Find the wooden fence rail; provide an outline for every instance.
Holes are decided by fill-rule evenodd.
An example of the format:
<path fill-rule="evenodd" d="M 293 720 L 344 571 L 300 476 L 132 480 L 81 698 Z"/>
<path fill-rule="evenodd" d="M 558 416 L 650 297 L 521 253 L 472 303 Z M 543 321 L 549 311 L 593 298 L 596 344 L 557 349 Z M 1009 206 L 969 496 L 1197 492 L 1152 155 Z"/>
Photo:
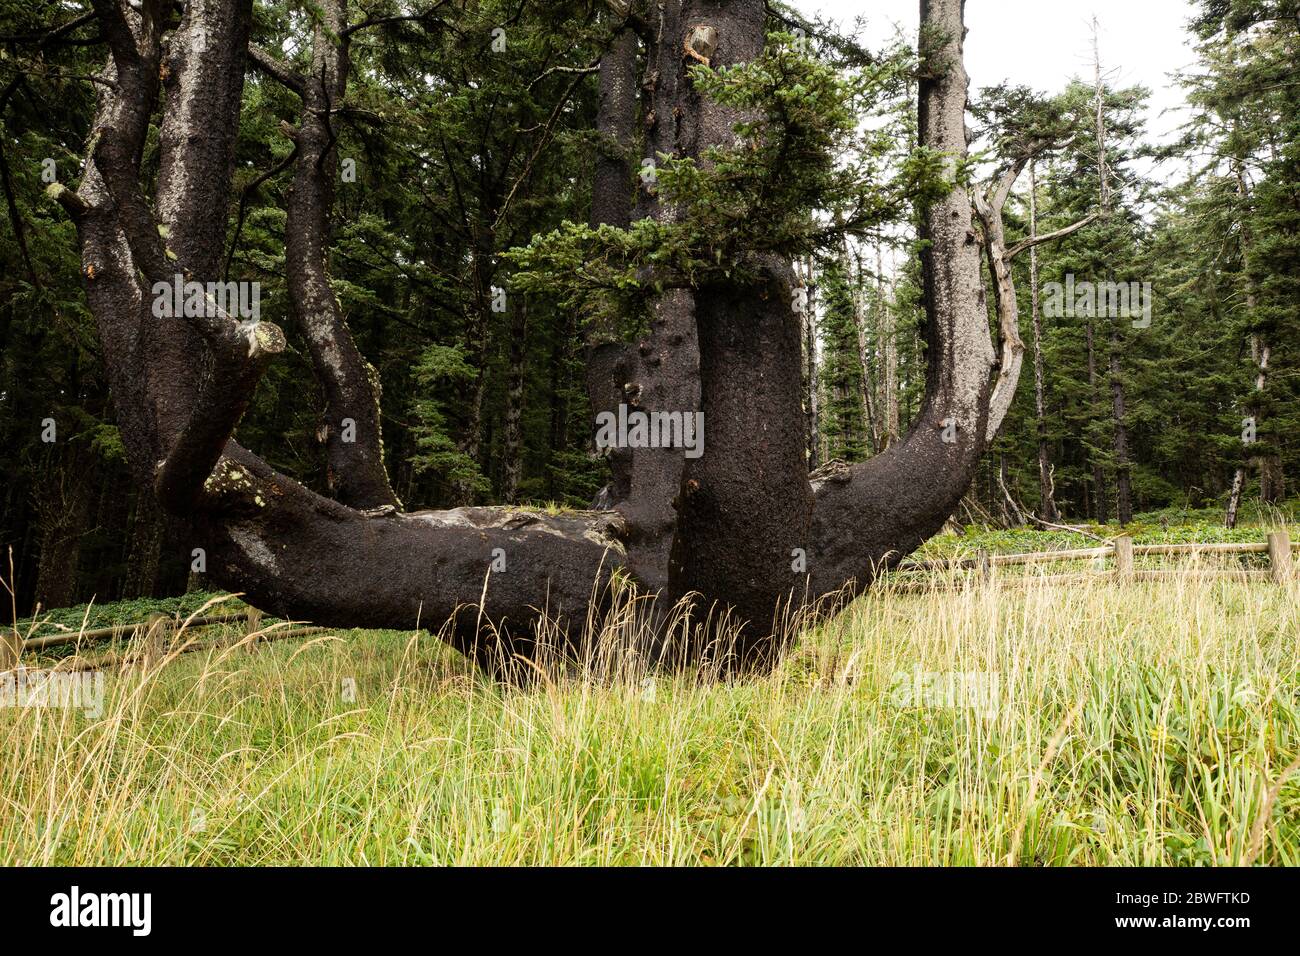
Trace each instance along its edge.
<path fill-rule="evenodd" d="M 134 654 L 112 653 L 98 660 L 84 662 L 88 668 L 138 662 L 151 663 L 173 652 L 175 636 L 180 632 L 219 625 L 238 626 L 240 633 L 229 643 L 236 644 L 244 641 L 251 635 L 258 636 L 247 645 L 250 651 L 258 643 L 319 634 L 326 629 L 289 624 L 273 626 L 262 631 L 262 611 L 251 607 L 244 611 L 188 618 L 157 613 L 145 621 L 37 637 L 24 640 L 12 629 L 8 629 L 0 646 L 0 672 L 16 666 L 22 653 L 40 651 L 55 647 L 109 640 L 135 640 L 139 646 Z M 195 642 L 178 648 L 179 652 L 195 650 L 207 645 Z"/>
<path fill-rule="evenodd" d="M 1093 548 L 1013 554 L 990 554 L 980 551 L 972 558 L 932 561 L 903 561 L 895 570 L 903 573 L 963 570 L 976 570 L 988 577 L 993 567 L 1085 560 L 1114 559 L 1116 576 L 1123 580 L 1152 580 L 1171 573 L 1193 573 L 1211 576 L 1244 576 L 1248 579 L 1267 577 L 1279 583 L 1293 579 L 1296 572 L 1291 549 L 1300 546 L 1300 542 L 1291 542 L 1288 531 L 1270 532 L 1265 542 L 1160 544 L 1136 545 L 1130 536 L 1119 536 L 1110 544 Z M 1241 555 L 1248 554 L 1268 554 L 1270 566 L 1269 571 L 1151 571 L 1135 569 L 1134 558 L 1140 556 L 1175 555 L 1197 555 L 1201 554 Z M 1044 580 L 1086 579 L 1089 575 L 1070 575 L 1046 576 Z"/>
<path fill-rule="evenodd" d="M 122 624 L 113 626 L 26 639 L 23 643 L 23 651 L 37 650 L 81 642 L 133 636 L 138 632 L 156 624 L 159 617 L 171 623 L 173 628 L 179 628 L 185 621 L 161 615 L 143 623 Z M 210 616 L 192 619 L 186 625 L 187 629 L 249 620 L 250 614 L 246 612 Z"/>

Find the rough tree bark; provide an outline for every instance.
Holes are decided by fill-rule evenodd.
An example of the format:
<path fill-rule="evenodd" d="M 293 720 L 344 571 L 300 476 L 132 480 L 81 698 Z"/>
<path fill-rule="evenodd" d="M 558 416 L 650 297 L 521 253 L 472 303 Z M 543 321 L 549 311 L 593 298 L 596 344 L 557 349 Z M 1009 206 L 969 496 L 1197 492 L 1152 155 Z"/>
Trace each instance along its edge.
<path fill-rule="evenodd" d="M 286 229 L 286 266 L 294 319 L 303 332 L 324 398 L 324 414 L 319 431 L 326 449 L 328 489 L 339 502 L 364 509 L 400 505 L 384 470 L 378 375 L 360 353 L 347 326 L 341 306 L 329 283 L 330 222 L 339 170 L 336 142 L 350 66 L 346 0 L 322 0 L 314 32 L 311 76 L 302 76 L 283 69 L 280 77 L 302 100 L 300 123 L 292 134 L 297 147 L 292 188 L 288 202 Z"/>
<path fill-rule="evenodd" d="M 979 252 L 968 196 L 954 175 L 966 151 L 962 0 L 922 0 L 924 76 L 919 91 L 920 141 L 947 154 L 953 189 L 923 212 L 928 397 L 909 434 L 869 462 L 808 476 L 800 393 L 800 318 L 791 306 L 794 277 L 789 261 L 764 259 L 756 279 L 666 290 L 652 305 L 649 334 L 630 348 L 612 340 L 591 343 L 591 400 L 596 411 L 623 403 L 649 410 L 705 413 L 706 454 L 687 460 L 683 449 L 638 449 L 615 460 L 610 510 L 552 516 L 485 507 L 405 514 L 395 508 L 379 452 L 378 399 L 334 300 L 322 287 L 334 160 L 328 125 L 344 104 L 349 29 L 343 0 L 324 3 L 312 77 L 298 75 L 265 51 L 251 50 L 253 64 L 303 97 L 289 241 L 295 318 L 322 343 L 312 356 L 333 417 L 347 411 L 357 424 L 357 446 L 330 448 L 332 467 L 354 469 L 360 478 L 338 476 L 327 499 L 278 473 L 231 437 L 264 368 L 284 347 L 284 336 L 270 323 L 240 323 L 222 312 L 159 325 L 150 314 L 152 284 L 180 268 L 197 280 L 217 277 L 252 0 L 194 0 L 167 43 L 168 77 L 156 208 L 150 210 L 140 159 L 158 99 L 164 30 L 173 8 L 160 0 L 95 0 L 112 56 L 80 185 L 51 191 L 78 226 L 85 277 L 132 469 L 205 550 L 209 578 L 270 612 L 334 626 L 429 627 L 487 667 L 534 653 L 538 622 L 545 616 L 574 653 L 581 652 L 589 612 L 596 621 L 615 572 L 672 603 L 689 595 L 704 609 L 731 610 L 737 664 L 754 667 L 770 661 L 789 633 L 773 621 L 789 601 L 860 589 L 941 527 L 966 491 L 985 447 L 996 358 L 987 323 Z M 628 23 L 602 69 L 601 129 L 622 149 L 598 171 L 595 222 L 682 214 L 632 190 L 629 147 L 639 118 L 647 155 L 701 156 L 730 135 L 737 116 L 693 90 L 683 44 L 706 37 L 713 67 L 742 62 L 759 54 L 764 40 L 764 0 L 664 0 L 652 21 L 619 4 Z"/>
<path fill-rule="evenodd" d="M 859 586 L 869 582 L 882 565 L 895 563 L 942 527 L 971 482 L 987 443 L 988 414 L 997 357 L 989 333 L 978 242 L 972 221 L 971 203 L 964 189 L 956 184 L 948 195 L 925 209 L 922 228 L 927 355 L 926 397 L 909 434 L 878 456 L 816 482 L 813 527 L 812 593 L 825 594 L 853 581 Z M 964 32 L 962 0 L 921 0 L 922 72 L 919 88 L 919 141 L 946 154 L 954 181 L 958 163 L 967 153 L 967 132 L 964 120 L 968 83 L 962 57 Z"/>
<path fill-rule="evenodd" d="M 153 495 L 146 492 L 138 496 L 130 523 L 130 541 L 125 563 L 127 571 L 122 591 L 125 598 L 149 597 L 153 594 L 158 572 L 165 527 L 165 519 Z"/>

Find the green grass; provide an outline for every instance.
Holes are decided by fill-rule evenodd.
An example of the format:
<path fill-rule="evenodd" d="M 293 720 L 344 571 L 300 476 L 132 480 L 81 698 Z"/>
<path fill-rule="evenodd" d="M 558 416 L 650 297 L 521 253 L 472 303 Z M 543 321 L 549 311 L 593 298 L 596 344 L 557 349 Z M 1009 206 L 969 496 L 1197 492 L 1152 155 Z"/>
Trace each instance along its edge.
<path fill-rule="evenodd" d="M 0 708 L 0 864 L 860 864 L 1183 865 L 1300 863 L 1300 773 L 1284 774 L 1300 753 L 1300 593 L 1271 584 L 1227 581 L 1120 585 L 1103 578 L 1082 586 L 972 584 L 913 595 L 880 588 L 803 637 L 774 675 L 732 682 L 632 673 L 621 681 L 573 680 L 514 691 L 486 682 L 428 635 L 357 631 L 303 641 L 187 654 L 153 670 L 109 674 L 102 715 L 57 708 Z"/>

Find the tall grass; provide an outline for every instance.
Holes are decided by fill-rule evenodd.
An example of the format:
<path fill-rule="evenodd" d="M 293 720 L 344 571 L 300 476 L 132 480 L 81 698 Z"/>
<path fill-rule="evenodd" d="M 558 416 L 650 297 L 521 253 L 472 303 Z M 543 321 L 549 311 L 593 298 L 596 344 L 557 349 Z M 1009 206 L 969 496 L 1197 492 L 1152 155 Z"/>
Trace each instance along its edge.
<path fill-rule="evenodd" d="M 1015 587 L 969 581 L 914 594 L 883 585 L 803 635 L 771 675 L 732 679 L 589 662 L 586 671 L 513 689 L 489 682 L 427 635 L 355 631 L 263 646 L 222 646 L 108 674 L 102 715 L 64 708 L 0 708 L 0 864 L 1300 864 L 1300 772 L 1285 776 L 1300 753 L 1300 617 L 1295 587 L 1190 578 L 1124 586 L 1105 579 L 1066 588 L 1031 580 Z"/>

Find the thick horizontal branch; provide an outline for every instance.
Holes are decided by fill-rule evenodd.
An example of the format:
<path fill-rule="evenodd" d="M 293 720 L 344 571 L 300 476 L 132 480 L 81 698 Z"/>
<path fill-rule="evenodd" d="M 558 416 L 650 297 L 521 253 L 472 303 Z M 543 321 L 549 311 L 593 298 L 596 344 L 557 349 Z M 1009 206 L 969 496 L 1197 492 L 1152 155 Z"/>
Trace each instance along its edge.
<path fill-rule="evenodd" d="M 611 582 L 627 564 L 625 522 L 616 513 L 583 511 L 554 514 L 515 508 L 469 508 L 401 514 L 390 508 L 355 511 L 310 491 L 231 442 L 207 485 L 215 506 L 194 515 L 200 541 L 206 550 L 208 572 L 217 585 L 246 594 L 248 602 L 272 614 L 338 627 L 426 628 L 501 677 L 508 674 L 519 655 L 537 661 L 539 633 L 552 651 L 579 659 L 584 636 L 601 631 L 604 611 L 614 597 Z"/>

